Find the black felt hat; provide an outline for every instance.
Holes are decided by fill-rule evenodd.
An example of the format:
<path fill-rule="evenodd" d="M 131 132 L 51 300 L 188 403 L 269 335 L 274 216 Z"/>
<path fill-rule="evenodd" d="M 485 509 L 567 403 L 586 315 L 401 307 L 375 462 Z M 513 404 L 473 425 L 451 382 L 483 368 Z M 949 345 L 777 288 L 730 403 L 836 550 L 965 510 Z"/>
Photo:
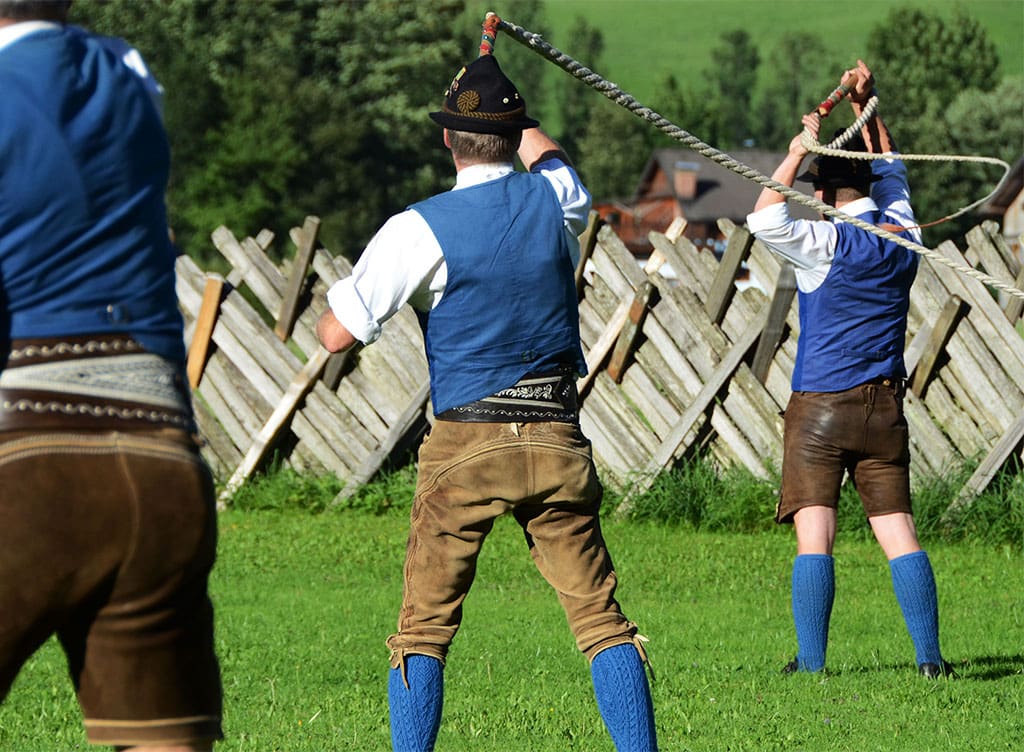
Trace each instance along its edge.
<path fill-rule="evenodd" d="M 440 111 L 430 113 L 430 117 L 442 126 L 454 130 L 505 135 L 510 135 L 525 129 L 537 127 L 539 122 L 526 116 L 526 104 L 514 85 L 503 73 L 493 55 L 482 55 L 459 72 L 452 81 L 445 94 L 445 100 Z"/>
<path fill-rule="evenodd" d="M 819 155 L 814 159 L 805 172 L 797 177 L 799 181 L 810 182 L 816 186 L 831 187 L 855 187 L 878 180 L 879 176 L 872 172 L 870 161 L 829 155 Z M 840 148 L 846 151 L 867 152 L 862 136 L 856 135 Z M 844 131 L 839 130 L 834 134 L 834 138 Z"/>

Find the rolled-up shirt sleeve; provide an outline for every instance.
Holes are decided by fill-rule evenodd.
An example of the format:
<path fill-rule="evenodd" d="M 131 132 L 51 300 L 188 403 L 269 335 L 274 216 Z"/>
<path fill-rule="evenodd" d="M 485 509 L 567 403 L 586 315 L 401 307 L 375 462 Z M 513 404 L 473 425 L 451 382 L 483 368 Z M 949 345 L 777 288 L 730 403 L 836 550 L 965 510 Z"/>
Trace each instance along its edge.
<path fill-rule="evenodd" d="M 836 246 L 837 234 L 835 226 L 828 221 L 793 219 L 790 215 L 786 203 L 777 203 L 747 215 L 747 229 L 775 253 L 802 269 L 811 269 L 831 262 Z"/>
<path fill-rule="evenodd" d="M 414 211 L 407 211 L 389 218 L 369 243 L 348 277 L 333 284 L 327 292 L 327 302 L 338 321 L 361 343 L 369 344 L 379 339 L 382 324 L 390 318 L 407 302 L 421 310 L 429 310 L 443 289 L 446 273 L 439 244 L 422 217 Z"/>

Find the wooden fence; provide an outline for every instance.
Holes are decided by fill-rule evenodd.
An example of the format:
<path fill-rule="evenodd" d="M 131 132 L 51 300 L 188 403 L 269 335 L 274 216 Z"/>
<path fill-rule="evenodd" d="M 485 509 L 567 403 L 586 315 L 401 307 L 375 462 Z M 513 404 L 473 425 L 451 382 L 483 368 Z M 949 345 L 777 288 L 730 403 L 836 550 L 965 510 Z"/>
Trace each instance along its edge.
<path fill-rule="evenodd" d="M 581 333 L 590 372 L 578 382 L 582 398 L 581 422 L 606 479 L 635 492 L 645 489 L 657 473 L 689 455 L 706 452 L 722 466 L 740 465 L 759 477 L 771 478 L 781 463 L 782 410 L 788 401 L 799 326 L 793 272 L 740 227 L 720 221 L 729 243 L 720 262 L 682 237 L 683 223 L 651 236 L 655 252 L 641 266 L 611 229 L 594 219 L 582 239 L 584 260 L 576 276 L 581 300 Z M 206 458 L 225 481 L 224 500 L 271 456 L 301 471 L 334 473 L 346 483 L 343 497 L 371 478 L 387 459 L 414 449 L 430 421 L 427 369 L 415 315 L 407 307 L 386 325 L 379 342 L 346 355 L 327 356 L 313 333 L 329 285 L 349 272 L 349 263 L 317 246 L 318 219 L 312 217 L 290 233 L 296 256 L 281 269 L 266 257 L 273 235 L 268 231 L 239 240 L 222 227 L 213 234 L 213 243 L 232 269 L 226 279 L 202 272 L 187 256 L 178 262 L 178 295 L 186 320 L 194 394 Z M 1015 327 L 1021 314 L 1020 300 L 999 301 L 981 283 L 923 257 L 912 293 L 906 356 L 910 379 L 905 405 L 910 428 L 914 476 L 942 474 L 966 459 L 980 463 L 954 504 L 966 504 L 1011 460 L 1019 460 L 1024 429 L 1024 342 Z M 938 250 L 1019 287 L 1024 273 L 993 224 L 970 231 L 965 256 L 950 242 Z M 739 290 L 734 281 L 740 264 L 747 263 L 754 285 Z"/>

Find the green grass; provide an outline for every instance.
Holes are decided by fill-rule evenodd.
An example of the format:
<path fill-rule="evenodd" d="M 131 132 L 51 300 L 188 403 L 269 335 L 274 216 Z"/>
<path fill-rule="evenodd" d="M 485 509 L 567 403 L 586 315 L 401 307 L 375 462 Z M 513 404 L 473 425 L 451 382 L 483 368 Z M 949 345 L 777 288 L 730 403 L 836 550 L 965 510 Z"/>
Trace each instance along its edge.
<path fill-rule="evenodd" d="M 659 104 L 650 99 L 665 76 L 671 72 L 687 88 L 693 78 L 701 76 L 709 64 L 709 54 L 725 31 L 746 29 L 764 61 L 780 36 L 789 30 L 815 33 L 841 58 L 853 65 L 858 57 L 864 57 L 868 36 L 896 7 L 915 7 L 950 19 L 958 7 L 981 24 L 998 50 L 1003 75 L 1024 75 L 1024 4 L 1019 0 L 862 0 L 853 6 L 812 0 L 546 0 L 544 7 L 550 28 L 529 30 L 542 35 L 553 46 L 578 59 L 580 52 L 567 48 L 569 30 L 579 17 L 602 32 L 604 38 L 603 65 L 596 67 L 594 61 L 578 60 L 655 110 Z M 514 1 L 506 8 L 494 8 L 508 20 L 516 23 Z"/>
<path fill-rule="evenodd" d="M 718 517 L 704 513 L 670 522 L 605 520 L 605 530 L 621 579 L 619 594 L 624 609 L 648 637 L 657 680 L 652 687 L 662 750 L 1011 750 L 1024 746 L 1021 718 L 1024 713 L 1024 562 L 1019 544 L 935 538 L 928 545 L 939 588 L 944 651 L 963 676 L 955 682 L 919 680 L 883 556 L 874 543 L 854 531 L 841 533 L 836 552 L 837 592 L 826 676 L 781 676 L 778 671 L 796 649 L 789 612 L 789 576 L 793 550 L 792 534 L 771 524 L 754 532 L 728 531 Z M 389 750 L 386 695 L 387 650 L 383 639 L 395 628 L 412 476 L 406 468 L 355 497 L 351 509 L 325 510 L 336 486 L 284 473 L 256 484 L 265 494 L 294 501 L 279 506 L 257 494 L 221 515 L 220 556 L 212 582 L 225 691 L 225 751 L 296 752 Z M 439 751 L 608 752 L 612 749 L 597 712 L 584 659 L 577 652 L 553 593 L 532 566 L 516 524 L 503 518 L 485 547 L 478 576 L 446 672 L 446 702 Z M 0 749 L 21 752 L 85 750 L 84 733 L 58 648 L 52 640 L 26 666 L 0 712 Z M 717 494 L 718 504 L 733 496 L 761 506 L 759 490 L 731 492 L 698 467 L 677 491 Z"/>

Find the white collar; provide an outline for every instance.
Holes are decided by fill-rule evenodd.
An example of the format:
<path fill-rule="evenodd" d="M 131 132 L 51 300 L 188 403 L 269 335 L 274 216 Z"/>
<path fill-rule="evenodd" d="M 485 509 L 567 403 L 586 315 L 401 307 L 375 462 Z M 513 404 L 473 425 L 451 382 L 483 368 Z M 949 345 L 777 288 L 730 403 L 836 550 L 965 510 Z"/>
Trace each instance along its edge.
<path fill-rule="evenodd" d="M 57 29 L 61 28 L 60 24 L 48 21 L 32 20 L 17 23 L 2 27 L 0 27 L 0 50 L 15 42 L 29 34 L 39 31 L 52 28 Z"/>
<path fill-rule="evenodd" d="M 843 205 L 841 208 L 837 207 L 837 210 L 842 212 L 847 215 L 856 217 L 869 212 L 877 211 L 879 209 L 871 197 L 863 197 Z M 833 222 L 839 222 L 843 220 L 833 218 Z"/>
<path fill-rule="evenodd" d="M 514 171 L 512 163 L 491 163 L 489 164 L 476 164 L 465 167 L 457 173 L 454 189 L 466 188 L 497 179 Z"/>

